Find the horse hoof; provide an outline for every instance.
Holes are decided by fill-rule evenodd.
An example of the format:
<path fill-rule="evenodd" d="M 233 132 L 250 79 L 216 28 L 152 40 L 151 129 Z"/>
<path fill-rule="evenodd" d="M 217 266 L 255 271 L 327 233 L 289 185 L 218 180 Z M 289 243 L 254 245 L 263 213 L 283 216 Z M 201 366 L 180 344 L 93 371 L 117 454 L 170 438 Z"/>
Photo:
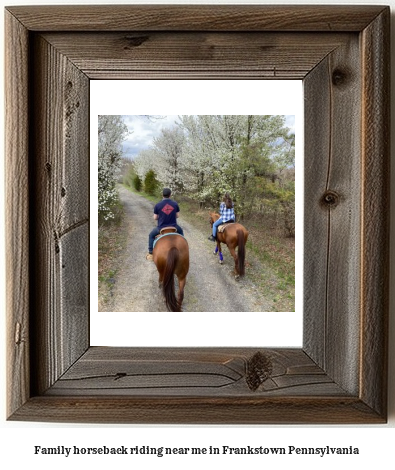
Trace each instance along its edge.
<path fill-rule="evenodd" d="M 223 262 L 222 260 L 221 260 L 219 260 L 219 264 L 221 264 L 222 266 Z"/>
<path fill-rule="evenodd" d="M 240 275 L 235 275 L 235 280 L 238 281 L 240 280 Z"/>
<path fill-rule="evenodd" d="M 213 254 L 213 255 L 217 255 L 217 253 L 214 249 Z"/>

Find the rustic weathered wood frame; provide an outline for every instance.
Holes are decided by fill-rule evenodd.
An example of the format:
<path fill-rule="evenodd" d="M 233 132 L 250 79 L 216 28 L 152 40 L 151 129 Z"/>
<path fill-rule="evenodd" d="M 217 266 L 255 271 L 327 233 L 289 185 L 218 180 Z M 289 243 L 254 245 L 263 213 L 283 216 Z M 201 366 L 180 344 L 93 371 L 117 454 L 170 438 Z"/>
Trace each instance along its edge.
<path fill-rule="evenodd" d="M 33 421 L 153 423 L 384 423 L 387 416 L 387 374 L 389 142 L 389 7 L 371 6 L 41 6 L 6 8 L 6 147 L 7 259 L 7 419 Z M 305 96 L 305 273 L 303 349 L 177 348 L 166 349 L 89 347 L 89 276 L 88 267 L 89 207 L 88 186 L 89 164 L 89 80 L 113 78 L 304 79 Z"/>

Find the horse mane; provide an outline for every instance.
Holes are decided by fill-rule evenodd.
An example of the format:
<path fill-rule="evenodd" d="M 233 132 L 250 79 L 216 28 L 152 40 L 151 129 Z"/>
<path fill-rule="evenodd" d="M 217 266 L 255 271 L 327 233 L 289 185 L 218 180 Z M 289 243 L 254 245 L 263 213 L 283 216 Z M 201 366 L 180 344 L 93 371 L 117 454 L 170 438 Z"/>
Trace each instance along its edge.
<path fill-rule="evenodd" d="M 209 212 L 209 214 L 212 220 L 215 221 L 219 219 L 220 218 L 220 214 L 216 212 Z"/>

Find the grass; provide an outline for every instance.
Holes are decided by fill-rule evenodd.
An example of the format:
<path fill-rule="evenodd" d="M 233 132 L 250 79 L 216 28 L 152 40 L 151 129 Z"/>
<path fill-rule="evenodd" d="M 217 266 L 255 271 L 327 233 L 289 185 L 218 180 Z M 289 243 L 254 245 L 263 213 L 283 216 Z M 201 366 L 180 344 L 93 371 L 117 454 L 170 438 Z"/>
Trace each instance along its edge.
<path fill-rule="evenodd" d="M 122 184 L 123 187 L 131 192 L 135 193 L 153 202 L 158 202 L 161 200 L 162 196 L 160 191 L 157 192 L 159 193 L 152 195 L 147 193 L 143 191 L 138 191 L 134 188 L 128 185 L 124 184 Z"/>
<path fill-rule="evenodd" d="M 253 251 L 255 260 L 251 262 L 256 264 L 253 275 L 263 294 L 274 302 L 276 311 L 295 311 L 295 242 L 294 238 L 289 238 L 279 235 L 277 230 L 271 229 L 255 222 L 250 220 L 245 222 L 248 227 L 251 241 L 248 242 L 247 249 Z"/>
<path fill-rule="evenodd" d="M 125 248 L 127 240 L 127 232 L 123 214 L 123 206 L 119 201 L 116 206 L 116 217 L 115 221 L 105 223 L 99 226 L 98 235 L 98 272 L 99 310 L 103 311 L 111 296 L 118 268 L 118 261 L 119 255 Z"/>

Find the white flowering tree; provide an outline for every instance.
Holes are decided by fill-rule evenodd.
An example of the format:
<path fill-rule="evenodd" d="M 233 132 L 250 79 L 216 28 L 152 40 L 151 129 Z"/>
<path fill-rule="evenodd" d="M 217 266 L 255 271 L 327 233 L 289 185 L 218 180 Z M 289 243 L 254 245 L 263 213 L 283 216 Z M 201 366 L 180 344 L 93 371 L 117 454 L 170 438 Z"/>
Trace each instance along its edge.
<path fill-rule="evenodd" d="M 155 169 L 156 174 L 158 166 L 157 163 L 158 157 L 153 148 L 148 148 L 141 151 L 140 152 L 133 162 L 135 171 L 139 178 L 143 181 L 146 175 L 150 170 Z"/>
<path fill-rule="evenodd" d="M 184 187 L 184 180 L 183 173 L 184 167 L 183 154 L 183 150 L 185 138 L 182 130 L 177 127 L 166 129 L 162 129 L 160 135 L 153 140 L 153 151 L 156 157 L 156 170 L 155 172 L 159 181 L 164 185 L 172 188 L 173 193 L 176 194 L 183 191 Z"/>
<path fill-rule="evenodd" d="M 234 200 L 239 217 L 257 211 L 281 207 L 280 200 L 285 198 L 284 188 L 278 187 L 284 176 L 295 165 L 294 136 L 285 125 L 285 117 L 280 115 L 184 115 L 179 117 L 178 127 L 162 130 L 161 134 L 155 139 L 151 148 L 140 153 L 134 164 L 137 172 L 143 180 L 148 171 L 154 171 L 161 184 L 171 187 L 174 191 L 182 192 L 200 202 L 202 206 L 208 204 L 217 206 L 225 192 L 229 192 Z M 293 196 L 291 183 L 287 189 L 286 197 L 291 200 Z"/>
<path fill-rule="evenodd" d="M 184 173 L 187 178 L 187 186 L 195 195 L 201 203 L 208 200 L 214 200 L 218 198 L 218 194 L 230 189 L 231 183 L 229 176 L 230 163 L 235 157 L 237 150 L 235 144 L 235 133 L 237 126 L 237 116 L 228 116 L 200 115 L 198 116 L 180 116 L 180 126 L 186 136 L 184 154 Z"/>
<path fill-rule="evenodd" d="M 98 208 L 100 221 L 111 221 L 115 216 L 113 208 L 118 197 L 116 189 L 116 182 L 119 175 L 121 164 L 122 149 L 121 145 L 128 134 L 128 130 L 121 117 L 117 115 L 100 115 L 98 118 Z"/>
<path fill-rule="evenodd" d="M 281 159 L 285 150 L 284 141 L 284 136 L 288 134 L 288 129 L 284 127 L 285 120 L 284 116 L 261 115 L 217 115 L 201 116 L 180 116 L 180 125 L 186 136 L 186 144 L 184 152 L 185 166 L 188 170 L 188 187 L 195 191 L 195 196 L 201 201 L 219 201 L 223 193 L 227 191 L 231 193 L 237 202 L 239 210 L 244 211 L 247 199 L 253 199 L 249 193 L 256 185 L 255 177 L 265 177 L 276 171 L 276 161 Z M 287 146 L 288 155 L 292 154 Z"/>

